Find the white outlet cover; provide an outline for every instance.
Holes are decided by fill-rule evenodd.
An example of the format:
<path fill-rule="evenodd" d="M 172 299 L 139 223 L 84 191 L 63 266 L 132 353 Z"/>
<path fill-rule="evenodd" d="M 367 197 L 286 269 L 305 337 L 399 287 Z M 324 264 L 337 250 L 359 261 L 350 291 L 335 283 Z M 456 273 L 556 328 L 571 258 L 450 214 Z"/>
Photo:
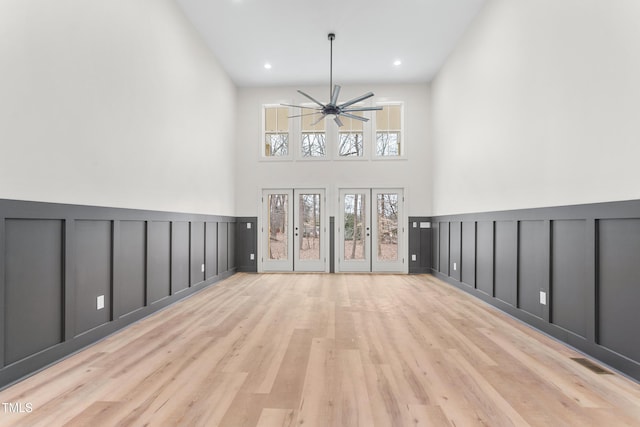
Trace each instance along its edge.
<path fill-rule="evenodd" d="M 412 261 L 416 261 L 417 259 L 417 258 L 416 254 L 412 254 L 411 257 Z"/>
<path fill-rule="evenodd" d="M 253 254 L 254 253 L 250 254 L 250 260 L 254 260 L 255 259 L 255 255 Z"/>
<path fill-rule="evenodd" d="M 202 264 L 201 267 L 201 272 L 205 273 L 203 272 L 205 272 L 205 264 Z"/>
<path fill-rule="evenodd" d="M 453 270 L 456 271 L 457 269 L 457 264 L 455 261 L 453 264 Z"/>
<path fill-rule="evenodd" d="M 540 304 L 545 305 L 547 304 L 547 297 L 546 292 L 542 291 L 540 291 Z"/>
<path fill-rule="evenodd" d="M 104 295 L 101 295 L 97 297 L 97 310 L 103 309 L 104 307 Z"/>
<path fill-rule="evenodd" d="M 248 222 L 247 225 L 247 229 L 251 229 L 252 227 L 252 223 Z"/>

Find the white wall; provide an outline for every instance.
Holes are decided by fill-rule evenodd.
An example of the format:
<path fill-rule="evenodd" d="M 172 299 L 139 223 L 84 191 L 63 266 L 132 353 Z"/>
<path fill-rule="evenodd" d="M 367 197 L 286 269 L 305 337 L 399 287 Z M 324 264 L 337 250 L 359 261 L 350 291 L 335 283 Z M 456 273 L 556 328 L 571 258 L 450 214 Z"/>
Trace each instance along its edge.
<path fill-rule="evenodd" d="M 230 215 L 234 214 L 234 143 L 236 89 L 174 1 L 112 0 L 5 0 L 0 3 L 0 198 Z"/>
<path fill-rule="evenodd" d="M 395 187 L 407 188 L 405 209 L 408 215 L 425 215 L 431 211 L 430 177 L 429 114 L 429 85 L 418 85 L 392 85 L 388 86 L 374 85 L 356 86 L 344 85 L 339 100 L 346 100 L 370 91 L 375 93 L 374 101 L 404 101 L 404 128 L 407 153 L 407 160 L 327 160 L 261 161 L 262 137 L 262 105 L 284 102 L 298 104 L 306 101 L 295 90 L 300 89 L 319 99 L 328 98 L 328 86 L 312 87 L 244 88 L 238 89 L 238 115 L 236 169 L 236 213 L 240 216 L 259 216 L 259 190 L 265 188 L 327 188 L 329 199 L 327 205 L 330 215 L 337 215 L 337 188 Z M 329 119 L 328 126 L 335 128 L 333 121 Z"/>
<path fill-rule="evenodd" d="M 489 0 L 432 84 L 434 186 L 433 191 L 433 214 L 444 214 L 561 205 L 640 198 L 640 56 L 640 3 L 636 0 L 543 0 L 533 1 Z"/>

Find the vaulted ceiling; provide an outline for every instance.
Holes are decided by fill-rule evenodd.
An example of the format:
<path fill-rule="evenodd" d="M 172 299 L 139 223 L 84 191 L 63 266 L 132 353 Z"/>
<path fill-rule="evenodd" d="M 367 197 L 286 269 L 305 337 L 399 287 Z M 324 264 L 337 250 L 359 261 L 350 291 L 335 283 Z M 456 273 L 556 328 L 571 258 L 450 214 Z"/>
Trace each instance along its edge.
<path fill-rule="evenodd" d="M 398 0 L 390 1 L 368 0 L 326 0 L 322 1 L 294 0 L 178 0 L 186 15 L 193 23 L 224 68 L 238 86 L 316 85 L 329 82 L 329 32 L 335 32 L 334 51 L 334 82 L 339 84 L 378 83 L 404 83 L 429 82 L 433 77 L 486 0 Z"/>

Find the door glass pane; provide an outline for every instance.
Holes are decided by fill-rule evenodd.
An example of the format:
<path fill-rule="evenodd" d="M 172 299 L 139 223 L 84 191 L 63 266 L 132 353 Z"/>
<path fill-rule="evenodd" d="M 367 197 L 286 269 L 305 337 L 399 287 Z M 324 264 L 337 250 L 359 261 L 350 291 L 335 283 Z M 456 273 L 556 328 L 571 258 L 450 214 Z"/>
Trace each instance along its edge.
<path fill-rule="evenodd" d="M 288 260 L 288 194 L 269 194 L 268 198 L 269 208 L 269 222 L 268 220 L 269 228 L 268 257 L 272 260 Z"/>
<path fill-rule="evenodd" d="M 396 193 L 385 194 L 379 193 L 377 196 L 377 258 L 380 261 L 398 261 L 398 209 L 399 195 Z"/>
<path fill-rule="evenodd" d="M 299 257 L 302 260 L 320 260 L 320 228 L 321 224 L 320 213 L 320 194 L 300 194 L 299 199 L 298 225 L 299 229 L 298 235 Z"/>
<path fill-rule="evenodd" d="M 366 233 L 365 229 L 366 217 L 365 194 L 359 193 L 354 194 L 345 194 L 344 199 L 344 260 L 365 260 L 365 243 Z"/>

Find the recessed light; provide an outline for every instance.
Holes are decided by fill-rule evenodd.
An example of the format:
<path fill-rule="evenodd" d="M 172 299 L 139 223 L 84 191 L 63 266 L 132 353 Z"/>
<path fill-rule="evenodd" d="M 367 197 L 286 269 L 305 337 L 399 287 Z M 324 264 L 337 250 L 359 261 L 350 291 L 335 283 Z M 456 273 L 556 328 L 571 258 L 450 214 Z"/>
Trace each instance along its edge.
<path fill-rule="evenodd" d="M 265 63 L 264 66 L 265 69 L 271 69 L 272 67 L 273 66 L 269 63 Z"/>
<path fill-rule="evenodd" d="M 399 60 L 395 60 L 393 63 L 394 66 L 400 66 L 402 63 L 402 61 L 398 59 Z"/>

